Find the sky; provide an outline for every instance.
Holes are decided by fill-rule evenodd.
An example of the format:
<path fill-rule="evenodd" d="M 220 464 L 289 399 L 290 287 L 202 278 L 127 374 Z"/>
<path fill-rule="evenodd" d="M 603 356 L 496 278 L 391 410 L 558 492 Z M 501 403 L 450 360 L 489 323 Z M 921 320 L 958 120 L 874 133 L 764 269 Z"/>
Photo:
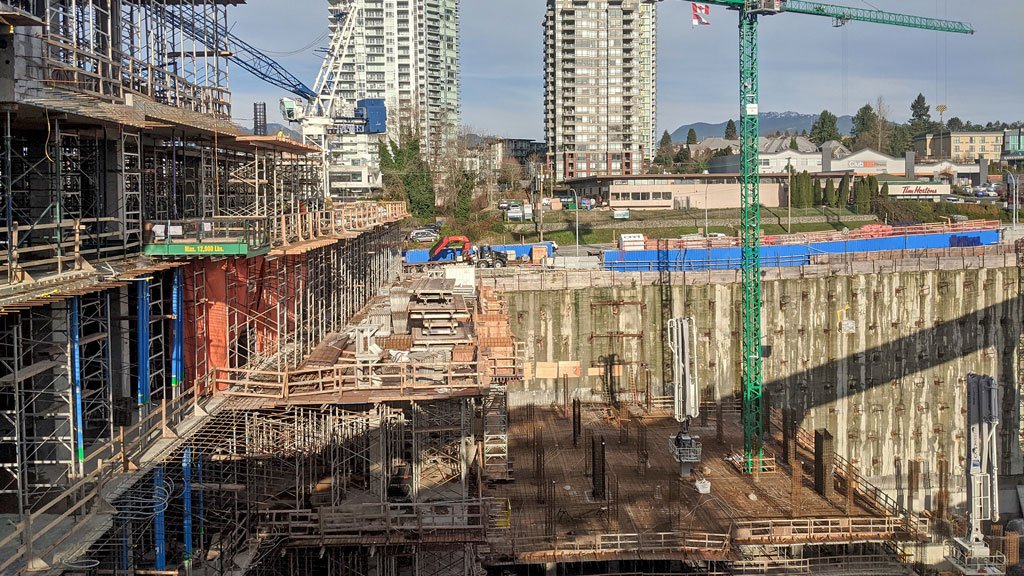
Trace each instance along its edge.
<path fill-rule="evenodd" d="M 817 113 L 826 108 L 837 115 L 854 114 L 864 104 L 884 97 L 891 120 L 904 121 L 910 116 L 910 102 L 921 92 L 931 106 L 946 104 L 945 118 L 954 116 L 977 123 L 999 120 L 1008 122 L 1024 119 L 1024 63 L 1018 55 L 1024 53 L 1024 0 L 834 0 L 845 5 L 967 21 L 977 32 L 968 36 L 856 22 L 835 29 L 828 18 L 786 13 L 760 19 L 760 109 L 765 111 Z M 462 123 L 480 134 L 543 140 L 543 0 L 460 0 Z M 713 5 L 708 26 L 690 26 L 690 2 L 666 0 L 658 4 L 657 121 L 659 133 L 691 122 L 719 122 L 738 117 L 737 13 Z M 313 48 L 325 46 L 327 0 L 249 0 L 248 4 L 228 9 L 233 33 L 274 58 L 312 88 L 323 56 Z M 238 123 L 251 126 L 253 101 L 267 101 L 269 122 L 279 121 L 278 99 L 289 95 L 233 65 L 231 79 L 234 116 Z"/>

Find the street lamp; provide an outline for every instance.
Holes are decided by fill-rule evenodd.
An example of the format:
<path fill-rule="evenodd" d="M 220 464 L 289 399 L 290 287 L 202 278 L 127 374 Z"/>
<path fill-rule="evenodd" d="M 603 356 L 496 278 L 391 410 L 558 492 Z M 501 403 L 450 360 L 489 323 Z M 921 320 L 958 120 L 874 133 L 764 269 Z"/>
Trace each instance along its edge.
<path fill-rule="evenodd" d="M 579 258 L 579 213 L 580 201 L 579 196 L 576 190 L 572 188 L 568 189 L 573 193 L 575 201 L 575 225 L 576 245 L 576 249 L 577 267 L 580 267 Z"/>
<path fill-rule="evenodd" d="M 1019 194 L 1019 183 L 1020 175 L 1010 174 L 1008 172 L 1007 176 L 1013 186 L 1013 213 L 1013 228 L 1016 230 L 1018 218 Z"/>
<path fill-rule="evenodd" d="M 944 112 L 949 108 L 946 106 L 941 104 L 936 107 L 936 109 L 940 114 L 940 118 L 939 141 L 940 148 L 939 159 L 941 160 L 944 154 L 944 149 L 942 137 L 943 130 L 944 126 L 944 122 L 943 118 Z M 952 156 L 952 144 L 951 146 L 951 158 Z"/>

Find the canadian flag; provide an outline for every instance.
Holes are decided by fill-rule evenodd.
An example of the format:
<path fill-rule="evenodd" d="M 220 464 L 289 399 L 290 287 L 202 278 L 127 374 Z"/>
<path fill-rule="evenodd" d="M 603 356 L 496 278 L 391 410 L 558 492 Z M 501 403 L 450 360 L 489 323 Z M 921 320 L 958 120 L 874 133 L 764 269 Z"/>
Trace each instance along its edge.
<path fill-rule="evenodd" d="M 710 25 L 710 21 L 705 17 L 710 15 L 710 5 L 702 3 L 692 3 L 692 24 L 694 27 L 704 25 Z"/>

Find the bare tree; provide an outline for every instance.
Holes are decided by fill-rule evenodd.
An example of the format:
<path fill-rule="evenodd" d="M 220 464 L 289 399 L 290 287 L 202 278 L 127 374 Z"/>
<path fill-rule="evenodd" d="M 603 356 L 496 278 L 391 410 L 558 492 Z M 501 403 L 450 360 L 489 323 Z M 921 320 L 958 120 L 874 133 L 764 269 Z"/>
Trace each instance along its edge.
<path fill-rule="evenodd" d="M 889 111 L 889 107 L 885 103 L 883 97 L 879 95 L 876 102 L 875 112 L 876 118 L 876 123 L 874 130 L 877 140 L 877 151 L 882 152 L 888 149 L 888 143 L 891 130 L 887 119 Z"/>
<path fill-rule="evenodd" d="M 513 158 L 504 158 L 502 160 L 499 172 L 499 183 L 508 188 L 518 188 L 523 175 L 523 168 L 521 164 Z"/>

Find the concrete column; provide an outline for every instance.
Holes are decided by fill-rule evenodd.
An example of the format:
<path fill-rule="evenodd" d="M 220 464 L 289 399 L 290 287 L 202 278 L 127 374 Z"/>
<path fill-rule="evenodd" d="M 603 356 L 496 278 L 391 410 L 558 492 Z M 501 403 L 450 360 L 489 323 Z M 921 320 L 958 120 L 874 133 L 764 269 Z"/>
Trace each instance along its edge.
<path fill-rule="evenodd" d="M 814 467 L 816 491 L 830 501 L 834 495 L 833 466 L 834 458 L 834 447 L 832 434 L 825 429 L 815 430 L 815 456 Z"/>

